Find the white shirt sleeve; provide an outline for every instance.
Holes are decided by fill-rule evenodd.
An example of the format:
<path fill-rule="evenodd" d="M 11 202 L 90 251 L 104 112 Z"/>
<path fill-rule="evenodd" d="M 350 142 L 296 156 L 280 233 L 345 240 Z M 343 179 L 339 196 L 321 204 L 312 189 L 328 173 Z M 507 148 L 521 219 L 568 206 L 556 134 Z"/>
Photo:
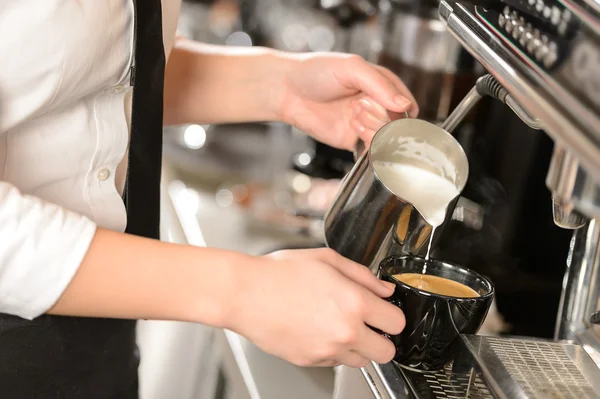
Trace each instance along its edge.
<path fill-rule="evenodd" d="M 84 257 L 94 236 L 96 229 L 96 224 L 86 217 L 35 197 L 23 194 L 13 185 L 0 181 L 0 313 L 12 314 L 28 319 L 32 319 L 44 313 L 52 307 L 60 297 L 74 276 Z"/>

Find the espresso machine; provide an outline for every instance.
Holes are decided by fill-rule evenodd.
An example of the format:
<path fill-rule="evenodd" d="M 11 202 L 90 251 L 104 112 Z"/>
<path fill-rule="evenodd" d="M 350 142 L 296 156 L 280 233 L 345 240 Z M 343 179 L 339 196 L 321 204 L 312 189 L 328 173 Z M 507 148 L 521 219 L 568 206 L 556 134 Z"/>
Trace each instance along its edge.
<path fill-rule="evenodd" d="M 411 398 L 600 398 L 600 331 L 596 326 L 600 321 L 597 311 L 600 307 L 600 127 L 600 2 L 596 0 L 486 0 L 460 1 L 442 0 L 439 4 L 439 18 L 460 45 L 478 61 L 489 74 L 480 79 L 441 125 L 452 133 L 472 108 L 484 98 L 504 103 L 523 124 L 552 140 L 553 150 L 545 175 L 545 184 L 548 189 L 548 203 L 539 203 L 539 209 L 547 209 L 555 224 L 571 235 L 568 251 L 553 339 L 513 336 L 462 335 L 459 340 L 460 348 L 452 362 L 441 370 L 424 372 L 407 369 L 393 362 L 383 365 L 373 363 L 361 370 L 343 368 L 339 370 L 335 399 L 371 398 L 392 399 Z M 394 246 L 382 242 L 378 247 L 370 246 L 372 267 L 384 256 L 394 253 Z M 524 245 L 532 238 L 525 234 Z"/>

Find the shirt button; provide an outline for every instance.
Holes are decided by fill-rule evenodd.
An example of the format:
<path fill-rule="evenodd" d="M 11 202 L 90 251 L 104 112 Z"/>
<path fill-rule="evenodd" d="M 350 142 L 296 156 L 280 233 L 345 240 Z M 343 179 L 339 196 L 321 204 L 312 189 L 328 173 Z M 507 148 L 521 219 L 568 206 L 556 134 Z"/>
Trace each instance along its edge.
<path fill-rule="evenodd" d="M 117 85 L 113 87 L 112 92 L 112 93 L 117 94 L 118 94 L 122 93 L 125 89 L 123 85 Z"/>
<path fill-rule="evenodd" d="M 97 174 L 97 177 L 99 181 L 104 181 L 108 179 L 110 175 L 110 171 L 108 169 L 104 168 L 103 168 L 99 170 Z"/>

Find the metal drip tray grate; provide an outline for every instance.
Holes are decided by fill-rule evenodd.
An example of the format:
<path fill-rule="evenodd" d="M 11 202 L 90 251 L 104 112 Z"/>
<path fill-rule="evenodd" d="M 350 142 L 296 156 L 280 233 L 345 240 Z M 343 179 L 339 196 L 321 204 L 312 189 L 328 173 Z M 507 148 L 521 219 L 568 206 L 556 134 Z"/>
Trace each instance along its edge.
<path fill-rule="evenodd" d="M 567 352 L 565 346 L 557 343 L 519 340 L 506 340 L 491 338 L 488 343 L 515 382 L 520 386 L 528 398 L 543 399 L 559 398 L 563 399 L 572 398 L 582 399 L 587 398 L 591 399 L 600 397 L 600 392 L 596 392 L 586 377 L 579 369 Z"/>
<path fill-rule="evenodd" d="M 461 350 L 452 364 L 440 371 L 432 372 L 420 372 L 398 367 L 414 397 L 418 398 L 447 399 L 493 399 L 497 398 L 566 399 L 575 399 L 600 398 L 600 370 L 581 346 L 548 341 L 475 336 L 463 336 Z"/>
<path fill-rule="evenodd" d="M 450 365 L 442 371 L 437 372 L 423 373 L 423 377 L 429 387 L 434 398 L 439 399 L 495 399 L 485 383 L 477 373 L 473 372 L 466 374 L 453 373 L 451 367 Z"/>

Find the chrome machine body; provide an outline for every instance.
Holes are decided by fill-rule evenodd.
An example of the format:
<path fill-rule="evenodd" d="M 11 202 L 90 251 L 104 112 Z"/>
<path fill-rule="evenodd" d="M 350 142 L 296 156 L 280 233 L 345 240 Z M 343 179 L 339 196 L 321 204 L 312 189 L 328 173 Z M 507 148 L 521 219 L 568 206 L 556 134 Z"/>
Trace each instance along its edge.
<path fill-rule="evenodd" d="M 478 336 L 461 337 L 462 351 L 447 369 L 434 373 L 414 373 L 393 363 L 382 365 L 372 364 L 361 372 L 341 369 L 336 398 L 342 399 L 364 398 L 366 392 L 377 398 L 593 398 L 600 397 L 600 333 L 595 330 L 598 317 L 600 278 L 600 115 L 600 0 L 485 0 L 466 3 L 442 0 L 439 7 L 440 18 L 454 37 L 491 74 L 506 93 L 501 99 L 530 126 L 550 136 L 556 144 L 546 183 L 552 195 L 554 221 L 558 226 L 573 230 L 557 321 L 554 341 L 525 338 L 502 338 Z M 344 378 L 350 382 L 359 373 L 363 375 L 362 387 L 343 383 Z M 462 102 L 478 100 L 473 90 Z"/>

